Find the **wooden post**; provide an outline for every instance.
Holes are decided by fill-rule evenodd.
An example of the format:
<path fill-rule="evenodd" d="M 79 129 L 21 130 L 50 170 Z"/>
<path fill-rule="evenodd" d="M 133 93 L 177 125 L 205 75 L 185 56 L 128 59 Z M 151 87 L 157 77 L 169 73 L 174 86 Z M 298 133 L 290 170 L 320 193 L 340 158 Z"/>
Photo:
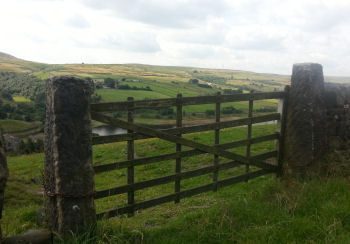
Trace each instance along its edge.
<path fill-rule="evenodd" d="M 251 139 L 252 131 L 252 126 L 253 108 L 253 99 L 251 96 L 249 99 L 249 103 L 248 118 L 250 118 L 250 121 L 247 126 L 247 140 L 249 140 Z M 251 151 L 251 145 L 250 141 L 247 142 L 246 151 L 246 156 L 250 161 Z M 249 173 L 249 169 L 250 165 L 249 160 L 248 163 L 246 165 L 245 171 L 247 175 Z M 248 182 L 249 178 L 247 176 L 246 182 Z M 254 93 L 252 92 L 254 91 L 250 91 L 250 94 Z"/>
<path fill-rule="evenodd" d="M 217 154 L 214 154 L 214 165 L 216 168 L 214 172 L 213 173 L 213 180 L 214 184 L 213 191 L 216 192 L 217 190 L 218 173 L 219 157 Z M 221 111 L 220 112 L 221 107 L 220 98 L 221 93 L 219 91 L 217 94 L 217 101 L 215 107 L 215 114 L 216 120 L 215 118 L 216 123 L 220 123 Z M 220 142 L 220 129 L 215 129 L 215 142 L 214 140 L 215 145 L 218 145 Z"/>
<path fill-rule="evenodd" d="M 94 202 L 95 187 L 94 182 L 94 174 L 92 162 L 92 147 L 91 136 L 90 105 L 89 101 L 91 92 L 90 87 L 87 81 L 73 77 L 67 76 L 59 76 L 48 79 L 46 90 L 46 114 L 45 137 L 45 167 L 44 184 L 46 212 L 46 220 L 50 229 L 64 236 L 83 233 L 87 230 L 92 230 L 96 225 L 96 214 Z"/>
<path fill-rule="evenodd" d="M 128 140 L 127 143 L 127 159 L 129 160 L 133 160 L 134 158 L 134 140 Z M 134 184 L 134 166 L 131 164 L 127 169 L 127 184 Z M 128 120 L 129 124 L 134 122 L 133 115 L 133 104 L 132 102 L 134 101 L 133 97 L 128 97 L 126 101 L 131 102 L 131 103 L 128 110 Z M 128 205 L 130 205 L 134 204 L 134 191 L 133 189 L 129 191 L 128 192 Z M 134 209 L 132 208 L 128 215 L 130 217 L 134 216 Z M 132 133 L 133 131 L 128 129 L 127 133 Z"/>
<path fill-rule="evenodd" d="M 177 97 L 177 104 L 176 109 L 177 107 L 176 116 L 176 127 L 178 128 L 182 127 L 182 115 L 183 117 L 182 108 L 182 94 L 178 94 Z M 175 171 L 177 175 L 179 175 L 181 172 L 181 157 L 177 157 L 179 158 L 176 158 L 176 164 Z M 179 177 L 178 176 L 176 177 L 175 186 L 175 193 L 179 193 L 180 191 L 181 182 Z M 182 148 L 181 144 L 177 143 L 176 146 L 176 152 L 181 152 Z M 177 203 L 181 202 L 180 201 L 180 198 L 178 194 L 174 202 Z M 179 134 L 176 135 L 180 137 L 181 137 L 181 133 Z"/>

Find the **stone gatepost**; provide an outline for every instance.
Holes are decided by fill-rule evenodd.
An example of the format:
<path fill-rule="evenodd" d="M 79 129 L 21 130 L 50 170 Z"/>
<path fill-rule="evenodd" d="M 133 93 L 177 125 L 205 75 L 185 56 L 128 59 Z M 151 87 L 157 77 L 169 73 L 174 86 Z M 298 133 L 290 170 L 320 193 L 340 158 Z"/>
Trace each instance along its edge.
<path fill-rule="evenodd" d="M 94 174 L 92 162 L 92 150 L 90 117 L 89 108 L 90 88 L 88 82 L 82 79 L 66 76 L 59 76 L 48 79 L 46 90 L 46 104 L 45 151 L 44 188 L 46 194 L 45 209 L 46 222 L 51 230 L 55 231 L 64 236 L 68 235 L 71 233 L 78 234 L 95 227 L 96 223 L 96 214 L 94 202 Z"/>
<path fill-rule="evenodd" d="M 9 175 L 9 170 L 8 170 L 6 157 L 5 150 L 5 144 L 1 128 L 0 129 L 0 219 L 1 221 L 4 201 L 4 193 L 7 180 L 7 179 Z M 1 242 L 2 236 L 1 225 L 0 226 L 0 244 Z"/>
<path fill-rule="evenodd" d="M 307 176 L 309 169 L 311 171 L 317 159 L 324 154 L 327 147 L 326 138 L 326 127 L 325 123 L 326 119 L 325 107 L 323 99 L 324 93 L 324 81 L 322 65 L 314 63 L 303 63 L 299 64 L 294 64 L 291 80 L 291 84 L 287 109 L 285 152 L 286 174 L 291 173 L 295 176 L 299 176 L 303 177 Z"/>

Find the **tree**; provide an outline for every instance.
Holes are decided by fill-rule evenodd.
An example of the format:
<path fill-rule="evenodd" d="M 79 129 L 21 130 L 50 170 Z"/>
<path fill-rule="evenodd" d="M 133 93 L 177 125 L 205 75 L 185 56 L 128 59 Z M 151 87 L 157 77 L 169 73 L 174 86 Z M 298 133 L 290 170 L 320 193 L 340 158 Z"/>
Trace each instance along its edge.
<path fill-rule="evenodd" d="M 90 77 L 86 77 L 85 80 L 87 80 L 90 86 L 91 92 L 91 94 L 93 94 L 95 90 L 95 85 L 93 79 Z"/>
<path fill-rule="evenodd" d="M 114 79 L 107 77 L 109 78 L 105 78 L 104 80 L 104 84 L 108 87 L 111 88 L 115 88 L 116 81 Z"/>
<path fill-rule="evenodd" d="M 6 119 L 7 117 L 7 113 L 6 113 L 2 111 L 0 111 L 0 119 Z"/>
<path fill-rule="evenodd" d="M 197 79 L 189 79 L 188 83 L 189 82 L 191 84 L 198 84 L 199 82 L 199 80 Z"/>
<path fill-rule="evenodd" d="M 210 117 L 215 115 L 215 111 L 213 110 L 206 110 L 205 113 L 206 117 Z"/>
<path fill-rule="evenodd" d="M 3 90 L 5 91 L 1 91 L 1 97 L 10 101 L 14 101 L 13 100 L 11 93 L 9 91 Z"/>

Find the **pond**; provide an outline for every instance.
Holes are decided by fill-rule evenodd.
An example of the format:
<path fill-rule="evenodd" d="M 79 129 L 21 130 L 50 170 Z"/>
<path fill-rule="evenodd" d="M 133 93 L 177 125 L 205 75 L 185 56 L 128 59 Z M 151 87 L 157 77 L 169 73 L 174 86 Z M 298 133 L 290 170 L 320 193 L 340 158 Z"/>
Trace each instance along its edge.
<path fill-rule="evenodd" d="M 98 134 L 100 136 L 105 136 L 122 134 L 126 134 L 127 132 L 127 130 L 120 128 L 107 125 L 103 125 L 101 126 L 100 126 L 92 128 L 92 133 Z M 147 125 L 147 127 L 155 129 L 165 129 L 172 128 L 175 126 L 169 125 Z M 260 125 L 275 124 L 278 122 L 276 121 L 270 121 L 266 122 L 263 122 L 254 124 L 253 126 Z M 238 126 L 240 127 L 244 127 L 247 125 L 242 125 L 244 126 Z"/>
<path fill-rule="evenodd" d="M 126 134 L 127 132 L 127 130 L 121 128 L 115 127 L 108 125 L 104 125 L 100 126 L 92 128 L 92 133 L 97 134 L 100 136 L 105 136 L 122 134 Z M 175 126 L 164 124 L 166 125 L 142 125 L 144 126 L 155 129 L 165 129 L 172 128 Z M 141 125 L 143 124 L 139 124 Z"/>
<path fill-rule="evenodd" d="M 115 127 L 107 125 L 102 125 L 104 126 L 100 126 L 92 128 L 92 133 L 98 134 L 100 136 L 116 135 L 119 134 L 126 134 L 127 132 L 127 130 L 120 128 Z"/>

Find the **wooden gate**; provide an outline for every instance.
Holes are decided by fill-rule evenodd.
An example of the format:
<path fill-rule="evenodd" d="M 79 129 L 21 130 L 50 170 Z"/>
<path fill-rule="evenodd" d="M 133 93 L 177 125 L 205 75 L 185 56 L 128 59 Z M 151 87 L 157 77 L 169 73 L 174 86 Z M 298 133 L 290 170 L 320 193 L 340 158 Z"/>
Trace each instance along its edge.
<path fill-rule="evenodd" d="M 253 101 L 265 99 L 284 99 L 284 108 L 288 91 L 282 92 L 252 93 L 243 94 L 189 97 L 182 97 L 180 93 L 176 98 L 134 101 L 131 97 L 125 102 L 91 104 L 91 119 L 128 130 L 128 134 L 94 137 L 93 144 L 100 144 L 127 140 L 128 160 L 120 162 L 94 166 L 95 174 L 116 169 L 127 168 L 127 181 L 125 185 L 96 192 L 95 199 L 127 193 L 128 197 L 128 205 L 97 214 L 98 219 L 125 214 L 133 215 L 135 211 L 172 201 L 178 202 L 183 198 L 209 191 L 215 191 L 219 188 L 271 173 L 279 174 L 282 166 L 282 156 L 285 109 L 283 109 L 276 113 L 272 113 L 259 116 L 253 116 Z M 140 109 L 149 109 L 176 106 L 176 128 L 157 130 L 133 123 L 133 111 Z M 176 144 L 176 152 L 149 157 L 134 159 L 134 141 L 154 137 L 162 139 Z M 215 114 L 216 119 L 214 123 L 184 127 L 182 125 L 183 105 L 215 104 L 216 109 Z M 170 175 L 140 182 L 134 182 L 134 167 L 171 159 L 175 159 L 175 173 Z M 248 117 L 230 121 L 220 122 L 220 108 L 222 103 L 236 102 L 239 101 L 249 101 L 249 108 Z M 141 202 L 135 202 L 134 195 L 136 190 L 173 182 L 174 182 L 174 193 Z M 214 155 L 213 165 L 185 172 L 181 172 L 181 158 L 187 157 L 208 153 Z M 247 125 L 247 139 L 223 144 L 219 144 L 220 129 L 235 127 Z M 275 133 L 257 137 L 252 137 L 252 124 L 266 122 L 279 120 L 279 131 Z M 215 130 L 215 145 L 211 146 L 184 138 L 180 135 L 191 133 L 207 131 Z M 182 180 L 203 175 L 213 173 L 212 183 L 181 191 L 180 183 Z M 276 139 L 278 143 L 276 150 L 254 156 L 250 154 L 252 144 Z M 246 173 L 218 181 L 219 171 L 244 165 Z M 128 122 L 104 114 L 112 111 L 128 111 Z M 243 156 L 226 150 L 246 145 L 246 155 Z M 277 164 L 270 164 L 265 160 L 273 157 L 277 158 Z M 219 163 L 219 157 L 228 158 L 229 162 Z M 186 146 L 193 149 L 183 151 L 181 146 Z M 250 165 L 255 166 L 258 170 L 250 171 Z"/>

